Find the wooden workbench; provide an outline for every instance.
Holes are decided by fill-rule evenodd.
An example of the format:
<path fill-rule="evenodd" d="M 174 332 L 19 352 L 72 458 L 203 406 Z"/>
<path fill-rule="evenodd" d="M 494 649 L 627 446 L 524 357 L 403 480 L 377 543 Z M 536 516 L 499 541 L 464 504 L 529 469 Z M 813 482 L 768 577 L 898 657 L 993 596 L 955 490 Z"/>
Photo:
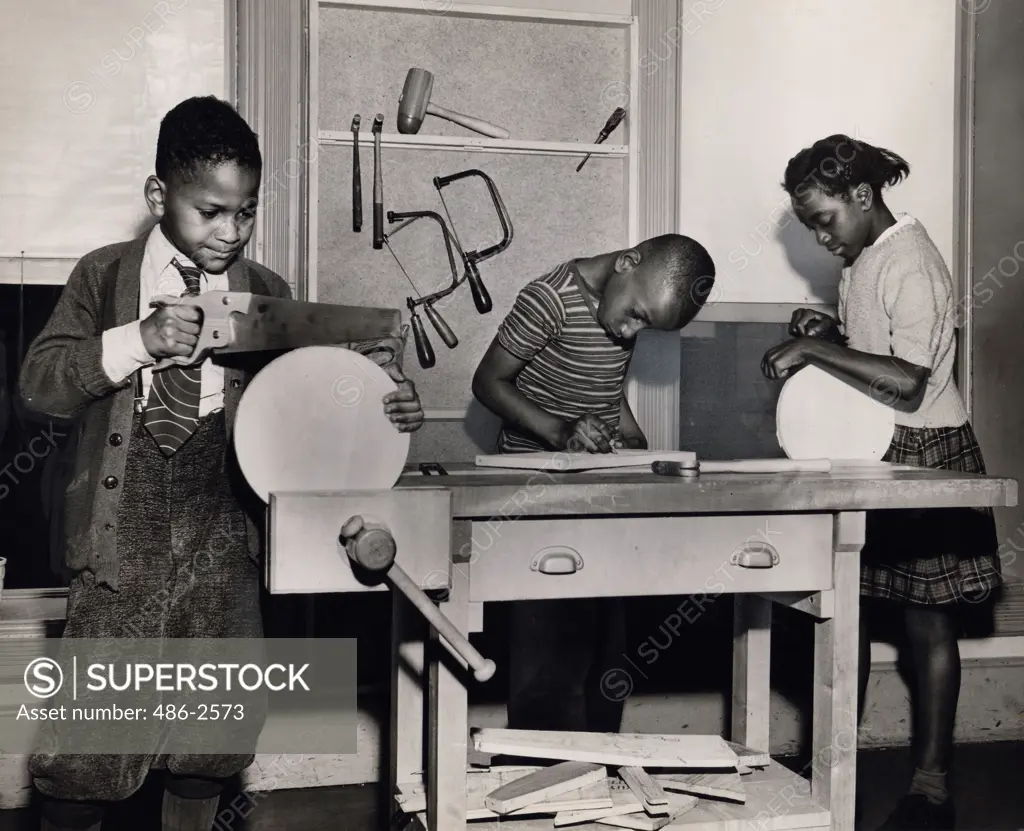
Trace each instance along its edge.
<path fill-rule="evenodd" d="M 852 831 L 854 822 L 860 552 L 864 541 L 865 511 L 876 509 L 1011 506 L 1018 500 L 1016 480 L 894 466 L 849 464 L 825 474 L 717 474 L 690 480 L 660 477 L 641 469 L 561 474 L 448 466 L 449 476 L 406 475 L 388 492 L 272 494 L 268 511 L 271 532 L 267 579 L 272 592 L 377 591 L 354 578 L 336 538 L 341 523 L 354 513 L 372 514 L 394 531 L 400 565 L 425 589 L 448 588 L 442 611 L 464 633 L 480 630 L 483 603 L 490 601 L 605 596 L 736 594 L 731 739 L 750 747 L 769 750 L 770 611 L 773 601 L 808 613 L 814 627 L 813 759 L 808 782 L 774 765 L 758 774 L 747 804 L 722 813 L 698 807 L 669 827 L 696 829 L 755 827 L 759 829 L 822 828 Z M 467 688 L 475 680 L 430 631 L 424 644 L 421 622 L 398 592 L 394 599 L 390 790 L 423 774 L 427 792 L 427 823 L 430 831 L 461 831 L 466 828 Z M 502 821 L 500 828 L 527 831 L 552 827 L 550 819 Z"/>

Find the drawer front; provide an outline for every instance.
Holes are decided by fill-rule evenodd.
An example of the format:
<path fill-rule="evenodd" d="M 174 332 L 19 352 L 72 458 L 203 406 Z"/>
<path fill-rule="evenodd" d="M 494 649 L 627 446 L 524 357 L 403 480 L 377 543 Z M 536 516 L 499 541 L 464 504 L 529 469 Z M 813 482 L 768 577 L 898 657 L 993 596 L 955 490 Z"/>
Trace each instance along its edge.
<path fill-rule="evenodd" d="M 499 524 L 474 523 L 470 569 L 470 596 L 474 601 L 490 601 L 587 597 L 701 594 L 718 596 L 722 593 L 819 590 L 832 589 L 832 515 L 738 515 L 724 516 L 638 518 L 524 519 Z"/>
<path fill-rule="evenodd" d="M 336 493 L 289 493 L 272 495 L 268 509 L 268 545 L 266 580 L 270 592 L 284 594 L 383 591 L 388 588 L 380 582 L 369 585 L 354 574 L 347 552 L 338 539 L 340 530 L 347 519 L 357 514 L 384 524 L 391 531 L 396 543 L 396 562 L 421 588 L 439 588 L 438 575 L 448 575 L 451 543 L 451 492 L 443 489 L 419 489 L 414 491 L 397 490 Z"/>

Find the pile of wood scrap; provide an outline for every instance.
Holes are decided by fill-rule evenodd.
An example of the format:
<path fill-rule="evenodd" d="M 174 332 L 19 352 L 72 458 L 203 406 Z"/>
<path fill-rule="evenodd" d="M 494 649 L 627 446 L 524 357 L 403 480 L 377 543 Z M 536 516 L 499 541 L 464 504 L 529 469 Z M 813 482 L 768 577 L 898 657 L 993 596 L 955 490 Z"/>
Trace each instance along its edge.
<path fill-rule="evenodd" d="M 467 820 L 551 817 L 554 828 L 578 826 L 587 823 L 646 831 L 657 831 L 706 800 L 742 804 L 746 801 L 741 775 L 770 764 L 769 754 L 730 743 L 715 735 L 687 735 L 617 734 L 496 729 L 487 728 L 473 731 L 474 750 L 485 754 L 546 761 L 547 765 L 470 768 L 467 774 Z M 401 784 L 395 798 L 406 813 L 423 814 L 427 804 L 422 782 Z"/>

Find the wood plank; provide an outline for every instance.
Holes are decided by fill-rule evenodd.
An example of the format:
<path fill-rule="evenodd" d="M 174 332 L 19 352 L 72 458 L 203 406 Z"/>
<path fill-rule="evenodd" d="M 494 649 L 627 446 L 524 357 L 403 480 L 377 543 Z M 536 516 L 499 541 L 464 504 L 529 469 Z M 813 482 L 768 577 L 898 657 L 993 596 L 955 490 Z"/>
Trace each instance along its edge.
<path fill-rule="evenodd" d="M 701 773 L 699 774 L 665 774 L 654 777 L 655 782 L 663 789 L 701 796 L 715 797 L 741 803 L 746 802 L 746 794 L 739 773 Z"/>
<path fill-rule="evenodd" d="M 740 765 L 753 768 L 768 767 L 771 763 L 771 756 L 767 751 L 755 749 L 733 741 L 726 741 L 730 748 L 737 754 Z"/>
<path fill-rule="evenodd" d="M 638 829 L 638 831 L 657 831 L 692 810 L 698 805 L 699 799 L 695 796 L 679 794 L 669 794 L 670 803 L 668 815 L 658 816 L 650 816 L 644 813 L 637 813 L 604 818 L 594 821 L 598 824 L 631 829 Z"/>
<path fill-rule="evenodd" d="M 560 812 L 554 816 L 554 827 L 560 827 L 592 822 L 602 818 L 642 812 L 644 808 L 644 802 L 618 777 L 609 779 L 612 808 L 581 810 L 569 810 Z"/>
<path fill-rule="evenodd" d="M 486 771 L 470 771 L 467 775 L 467 803 L 466 820 L 471 821 L 553 815 L 561 811 L 592 810 L 610 809 L 613 805 L 610 784 L 613 780 L 607 779 L 565 793 L 513 812 L 503 817 L 487 808 L 484 803 L 485 796 L 499 787 L 540 769 L 539 767 L 499 766 Z M 426 810 L 426 793 L 424 785 L 418 782 L 404 783 L 396 800 L 405 814 L 418 814 Z"/>
<path fill-rule="evenodd" d="M 546 767 L 502 785 L 486 795 L 484 799 L 485 807 L 494 812 L 503 815 L 582 787 L 602 781 L 607 778 L 607 769 L 602 765 L 585 762 L 569 761 Z"/>
<path fill-rule="evenodd" d="M 694 451 L 621 449 L 609 454 L 578 452 L 549 451 L 509 454 L 481 454 L 476 456 L 476 466 L 504 469 L 514 468 L 550 472 L 601 470 L 629 467 L 649 467 L 654 461 L 671 461 L 691 464 L 697 461 Z"/>
<path fill-rule="evenodd" d="M 645 812 L 651 815 L 669 815 L 669 799 L 658 783 L 642 768 L 637 766 L 623 766 L 618 771 L 619 775 L 634 794 L 643 801 Z"/>
<path fill-rule="evenodd" d="M 516 516 L 542 516 L 612 514 L 679 514 L 684 506 L 687 514 L 718 513 L 722 514 L 860 511 L 876 509 L 1005 506 L 1017 505 L 1017 480 L 919 468 L 904 469 L 889 465 L 841 467 L 837 462 L 830 473 L 802 473 L 785 475 L 729 474 L 701 477 L 694 481 L 642 472 L 610 471 L 557 473 L 507 470 L 481 471 L 469 466 L 445 465 L 451 475 L 442 478 L 417 475 L 403 476 L 396 487 L 404 490 L 443 486 L 452 490 L 452 513 L 454 518 L 492 519 L 514 510 Z M 524 486 L 544 496 L 523 501 Z M 543 476 L 543 489 L 536 487 Z"/>
<path fill-rule="evenodd" d="M 829 812 L 810 796 L 810 782 L 774 761 L 768 768 L 753 771 L 744 781 L 748 801 L 744 804 L 699 798 L 696 806 L 670 823 L 671 831 L 802 831 L 806 829 L 818 829 L 828 831 L 830 824 Z M 553 826 L 550 818 L 537 817 L 520 819 L 502 818 L 499 824 L 486 824 L 472 827 L 470 831 L 514 831 L 551 831 Z M 609 826 L 605 824 L 598 825 L 595 820 L 593 825 L 574 826 L 570 831 L 596 831 Z"/>
<path fill-rule="evenodd" d="M 473 731 L 473 744 L 477 750 L 520 757 L 594 762 L 611 765 L 637 765 L 645 767 L 735 769 L 737 756 L 720 736 L 693 734 L 667 735 L 628 733 L 614 734 L 604 733 L 513 730 L 501 728 L 479 728 Z"/>
<path fill-rule="evenodd" d="M 811 795 L 808 781 L 773 761 L 767 769 L 754 771 L 744 782 L 748 801 L 744 804 L 713 800 L 700 800 L 696 808 L 679 818 L 673 825 L 673 831 L 784 831 L 790 829 L 828 829 L 830 825 L 829 813 Z"/>

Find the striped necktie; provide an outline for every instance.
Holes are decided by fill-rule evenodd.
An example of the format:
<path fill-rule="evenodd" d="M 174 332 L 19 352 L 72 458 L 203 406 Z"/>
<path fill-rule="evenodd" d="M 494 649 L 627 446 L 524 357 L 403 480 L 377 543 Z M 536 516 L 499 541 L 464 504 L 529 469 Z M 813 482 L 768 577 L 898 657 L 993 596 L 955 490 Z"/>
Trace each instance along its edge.
<path fill-rule="evenodd" d="M 165 456 L 169 458 L 190 438 L 197 428 L 201 387 L 201 366 L 187 367 L 173 366 L 153 374 L 151 385 L 144 417 L 144 424 Z M 182 296 L 195 296 L 199 294 L 201 276 L 203 272 L 199 269 L 182 265 L 176 258 L 171 261 L 180 273 L 187 289 Z"/>

